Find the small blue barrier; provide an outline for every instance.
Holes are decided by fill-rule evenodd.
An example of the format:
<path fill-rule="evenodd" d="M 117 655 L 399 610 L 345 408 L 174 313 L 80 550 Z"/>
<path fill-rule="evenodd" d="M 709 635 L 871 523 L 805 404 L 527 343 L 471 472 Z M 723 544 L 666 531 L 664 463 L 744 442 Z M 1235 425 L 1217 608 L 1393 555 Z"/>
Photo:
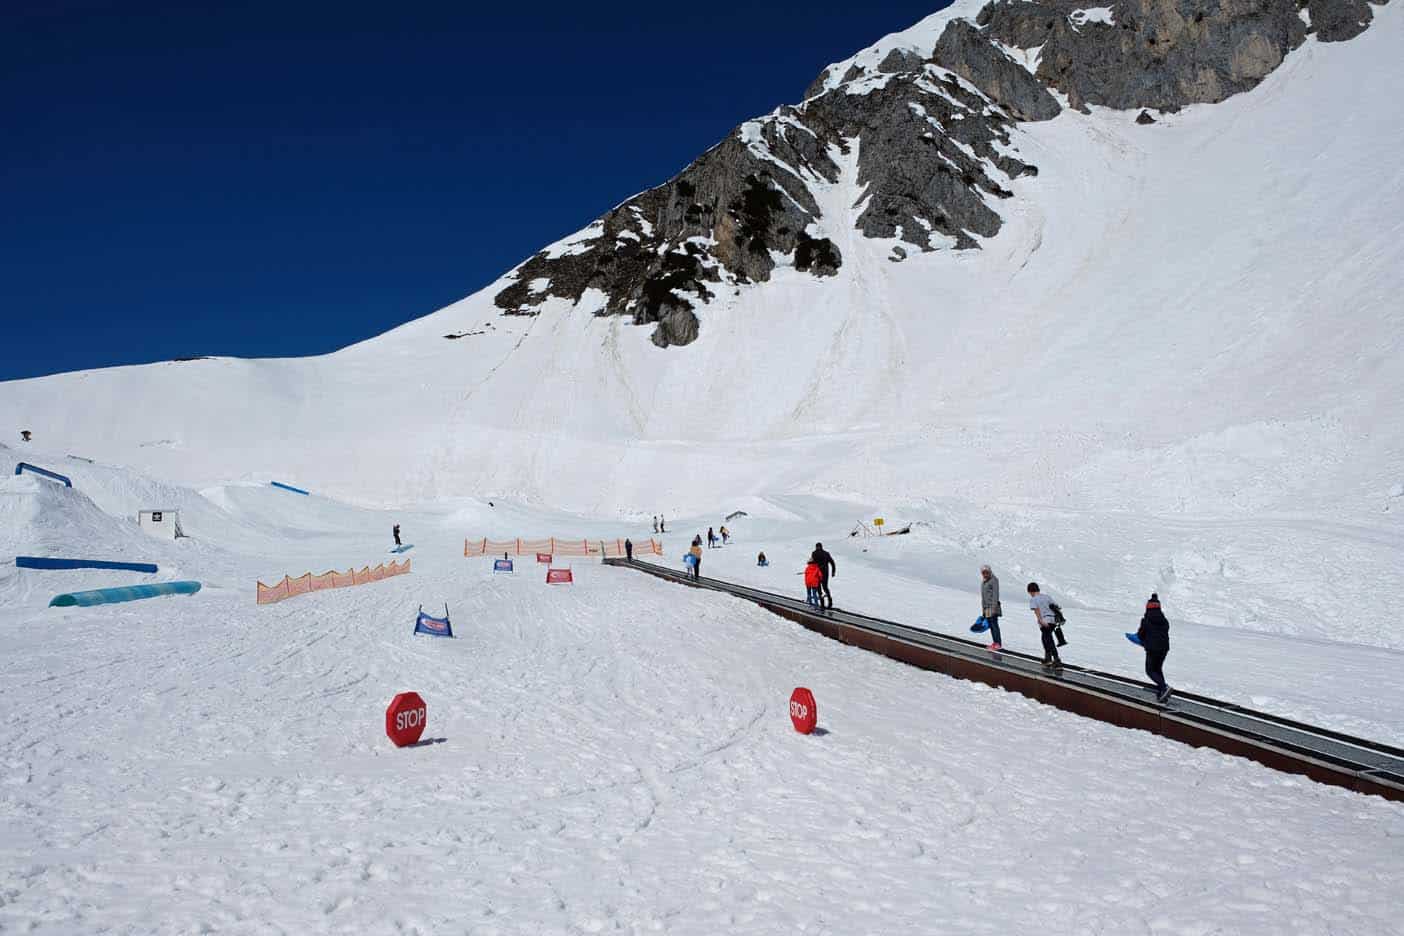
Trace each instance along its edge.
<path fill-rule="evenodd" d="M 201 589 L 201 583 L 193 581 L 179 581 L 164 583 L 108 588 L 61 594 L 54 597 L 48 607 L 90 606 L 131 601 L 167 595 L 193 595 Z"/>
<path fill-rule="evenodd" d="M 89 568 L 154 573 L 158 572 L 158 565 L 151 563 L 94 560 L 82 559 L 65 559 L 25 556 L 16 556 L 16 566 L 22 568 L 54 570 L 68 570 Z"/>
<path fill-rule="evenodd" d="M 431 616 L 423 612 L 422 606 L 420 606 L 413 634 L 423 634 L 442 637 L 454 637 L 452 630 L 448 609 L 446 604 L 445 614 L 442 619 Z"/>
<path fill-rule="evenodd" d="M 513 572 L 514 568 L 512 560 L 508 559 L 499 559 L 494 561 L 493 572 Z"/>
<path fill-rule="evenodd" d="M 308 491 L 279 482 L 273 481 L 269 483 L 275 487 L 291 492 L 306 496 L 310 496 Z"/>
<path fill-rule="evenodd" d="M 38 467 L 28 463 L 21 462 L 16 465 L 14 474 L 18 476 L 23 472 L 27 471 L 57 481 L 61 482 L 67 487 L 72 488 L 72 482 L 68 477 L 49 470 Z"/>

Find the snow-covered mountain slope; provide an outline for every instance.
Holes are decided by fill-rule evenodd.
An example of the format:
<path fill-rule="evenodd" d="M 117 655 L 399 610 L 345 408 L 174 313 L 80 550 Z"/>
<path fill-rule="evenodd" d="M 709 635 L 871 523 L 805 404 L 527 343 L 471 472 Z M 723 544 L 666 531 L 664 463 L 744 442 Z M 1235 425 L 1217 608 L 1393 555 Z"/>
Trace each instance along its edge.
<path fill-rule="evenodd" d="M 1220 570 L 1198 584 L 1215 593 L 1211 622 L 1306 630 L 1324 613 L 1342 633 L 1358 618 L 1383 621 L 1398 585 L 1402 502 L 1388 493 L 1404 480 L 1403 290 L 1404 120 L 1396 99 L 1404 18 L 1397 4 L 1376 9 L 1371 27 L 1347 43 L 1307 38 L 1250 91 L 1136 124 L 1133 111 L 1062 108 L 1052 120 L 1000 124 L 1009 141 L 989 146 L 1040 170 L 1010 177 L 974 154 L 1011 197 L 978 196 L 998 208 L 1000 228 L 972 249 L 914 249 L 910 241 L 869 236 L 860 226 L 871 193 L 859 140 L 823 152 L 831 167 L 808 175 L 810 236 L 832 242 L 843 263 L 821 277 L 776 253 L 766 282 L 711 283 L 715 299 L 694 309 L 701 328 L 687 347 L 661 350 L 625 318 L 598 315 L 608 298 L 587 288 L 578 305 L 534 281 L 538 315 L 502 316 L 495 297 L 522 281 L 515 272 L 480 293 L 377 338 L 318 359 L 209 360 L 72 374 L 0 385 L 3 423 L 33 430 L 43 448 L 125 464 L 194 487 L 276 478 L 376 506 L 460 496 L 496 496 L 604 516 L 712 510 L 741 496 L 814 493 L 961 521 L 943 532 L 965 552 L 1021 553 L 1055 566 L 1059 543 L 1103 544 L 1127 590 L 1186 564 L 1139 547 L 1169 521 L 1200 533 L 1191 566 Z M 550 257 L 579 254 L 601 235 L 594 227 L 547 250 Z M 858 95 L 882 79 L 859 75 L 828 93 Z M 935 42 L 953 12 L 908 35 Z M 1109 528 L 1126 528 L 1130 541 L 1100 539 Z"/>

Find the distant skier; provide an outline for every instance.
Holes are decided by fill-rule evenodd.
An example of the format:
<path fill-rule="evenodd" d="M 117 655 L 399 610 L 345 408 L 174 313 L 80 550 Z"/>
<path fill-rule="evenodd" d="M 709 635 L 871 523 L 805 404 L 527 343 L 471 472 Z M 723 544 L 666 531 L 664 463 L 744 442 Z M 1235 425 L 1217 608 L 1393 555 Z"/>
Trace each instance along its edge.
<path fill-rule="evenodd" d="M 702 550 L 700 537 L 696 537 L 688 553 L 694 558 L 691 567 L 691 577 L 695 580 L 700 580 L 700 565 L 702 558 Z"/>
<path fill-rule="evenodd" d="M 817 564 L 820 570 L 821 578 L 820 589 L 829 609 L 833 609 L 833 601 L 829 583 L 831 577 L 836 577 L 836 564 L 832 556 L 823 548 L 822 543 L 817 542 L 810 560 Z"/>
<path fill-rule="evenodd" d="M 1035 582 L 1030 582 L 1027 586 L 1027 591 L 1030 596 L 1030 607 L 1033 611 L 1040 631 L 1044 654 L 1042 665 L 1046 668 L 1061 669 L 1062 665 L 1054 639 L 1054 629 L 1056 625 L 1055 615 L 1051 607 L 1052 602 L 1047 596 L 1041 593 L 1039 585 Z"/>
<path fill-rule="evenodd" d="M 402 546 L 400 534 L 400 524 L 395 524 L 392 528 L 392 534 L 396 548 Z"/>
<path fill-rule="evenodd" d="M 630 539 L 626 538 L 624 542 L 624 546 L 626 554 L 626 561 L 633 562 L 633 545 Z"/>
<path fill-rule="evenodd" d="M 758 553 L 757 564 L 758 567 L 768 567 L 768 561 L 765 553 L 762 551 Z"/>
<path fill-rule="evenodd" d="M 666 533 L 666 518 L 660 514 L 659 521 L 659 527 L 658 532 L 662 533 Z"/>
<path fill-rule="evenodd" d="M 707 533 L 707 542 L 708 548 L 716 548 L 717 538 L 713 528 L 709 527 Z"/>
<path fill-rule="evenodd" d="M 723 546 L 729 544 L 729 530 L 723 525 L 719 530 Z"/>
<path fill-rule="evenodd" d="M 981 597 L 982 615 L 988 621 L 992 641 L 988 649 L 996 651 L 1002 650 L 1002 643 L 998 620 L 1002 613 L 999 595 L 999 581 L 993 574 L 990 565 L 982 565 L 980 571 L 982 580 L 981 587 Z"/>
<path fill-rule="evenodd" d="M 652 529 L 654 534 L 657 534 L 659 531 L 659 519 L 657 515 L 654 515 L 652 519 Z"/>
<path fill-rule="evenodd" d="M 1170 698 L 1172 692 L 1163 675 L 1163 665 L 1169 650 L 1169 622 L 1162 612 L 1158 593 L 1152 593 L 1147 603 L 1137 634 L 1146 653 L 1145 671 L 1157 689 L 1156 701 L 1165 702 Z"/>
<path fill-rule="evenodd" d="M 809 605 L 816 608 L 822 607 L 822 601 L 820 587 L 822 580 L 822 574 L 818 564 L 812 557 L 807 564 L 804 571 L 804 581 L 806 588 L 806 600 Z"/>

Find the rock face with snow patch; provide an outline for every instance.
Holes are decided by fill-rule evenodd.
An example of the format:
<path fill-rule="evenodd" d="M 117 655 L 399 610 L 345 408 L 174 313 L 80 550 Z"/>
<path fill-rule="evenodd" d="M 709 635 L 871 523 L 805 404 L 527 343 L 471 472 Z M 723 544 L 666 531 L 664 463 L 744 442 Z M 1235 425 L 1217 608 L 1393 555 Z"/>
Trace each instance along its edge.
<path fill-rule="evenodd" d="M 661 347 L 689 344 L 700 332 L 697 310 L 716 298 L 720 289 L 767 282 L 779 265 L 821 278 L 835 275 L 845 262 L 840 245 L 855 230 L 867 238 L 896 240 L 920 251 L 975 248 L 1002 228 L 998 203 L 1012 195 L 1007 183 L 1038 170 L 1016 157 L 1011 135 L 1019 122 L 1050 120 L 1062 111 L 1054 90 L 1080 111 L 1093 104 L 1122 109 L 1174 111 L 1187 104 L 1215 102 L 1255 86 L 1304 40 L 1310 28 L 1292 0 L 1117 0 L 1106 7 L 1086 7 L 1076 0 L 994 0 L 971 18 L 953 13 L 924 36 L 826 68 L 808 90 L 803 103 L 745 123 L 669 182 L 630 199 L 575 237 L 525 261 L 494 301 L 508 315 L 536 315 L 548 299 L 566 299 L 583 311 L 655 325 L 652 340 Z M 1372 17 L 1366 0 L 1306 0 L 1313 27 L 1323 40 L 1347 39 L 1366 29 Z M 832 193 L 853 195 L 836 209 Z"/>

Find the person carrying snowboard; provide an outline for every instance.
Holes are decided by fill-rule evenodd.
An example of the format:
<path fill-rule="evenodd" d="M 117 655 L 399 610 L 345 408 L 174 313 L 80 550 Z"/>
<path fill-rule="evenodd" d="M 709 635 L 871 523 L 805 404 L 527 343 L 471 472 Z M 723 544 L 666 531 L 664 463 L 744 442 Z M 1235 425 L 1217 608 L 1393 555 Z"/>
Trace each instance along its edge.
<path fill-rule="evenodd" d="M 817 562 L 811 557 L 806 566 L 804 572 L 804 581 L 807 593 L 806 600 L 809 605 L 817 608 L 822 606 L 820 587 L 822 578 L 820 568 Z"/>
<path fill-rule="evenodd" d="M 981 585 L 981 597 L 982 615 L 988 622 L 992 641 L 987 648 L 994 651 L 1003 650 L 999 623 L 999 618 L 1003 612 L 999 597 L 999 583 L 989 565 L 982 565 L 980 571 L 982 580 Z"/>
<path fill-rule="evenodd" d="M 1027 586 L 1027 591 L 1030 597 L 1030 607 L 1033 611 L 1040 631 L 1044 653 L 1042 664 L 1045 668 L 1058 670 L 1063 666 L 1054 639 L 1053 629 L 1056 625 L 1056 621 L 1049 597 L 1041 593 L 1039 585 L 1035 582 L 1030 582 Z"/>
<path fill-rule="evenodd" d="M 1157 593 L 1152 593 L 1147 603 L 1137 634 L 1146 654 L 1145 670 L 1147 675 L 1156 686 L 1156 700 L 1164 704 L 1170 697 L 1172 692 L 1163 675 L 1163 665 L 1169 650 L 1169 624 L 1161 609 L 1160 601 Z"/>
<path fill-rule="evenodd" d="M 690 548 L 689 553 L 693 558 L 691 566 L 691 575 L 694 580 L 700 580 L 700 565 L 702 558 L 702 550 L 700 541 L 700 537 L 697 537 Z"/>
<path fill-rule="evenodd" d="M 400 528 L 400 524 L 394 524 L 392 528 L 392 534 L 396 548 L 397 547 L 401 546 Z"/>
<path fill-rule="evenodd" d="M 723 547 L 729 543 L 729 532 L 725 526 L 721 526 L 719 530 Z"/>
<path fill-rule="evenodd" d="M 830 578 L 836 576 L 836 564 L 832 556 L 823 548 L 822 543 L 816 542 L 815 549 L 811 556 L 811 561 L 819 566 L 821 577 L 820 588 L 823 598 L 826 602 L 829 609 L 833 609 L 833 602 L 829 584 Z M 821 601 L 821 607 L 825 606 Z"/>

